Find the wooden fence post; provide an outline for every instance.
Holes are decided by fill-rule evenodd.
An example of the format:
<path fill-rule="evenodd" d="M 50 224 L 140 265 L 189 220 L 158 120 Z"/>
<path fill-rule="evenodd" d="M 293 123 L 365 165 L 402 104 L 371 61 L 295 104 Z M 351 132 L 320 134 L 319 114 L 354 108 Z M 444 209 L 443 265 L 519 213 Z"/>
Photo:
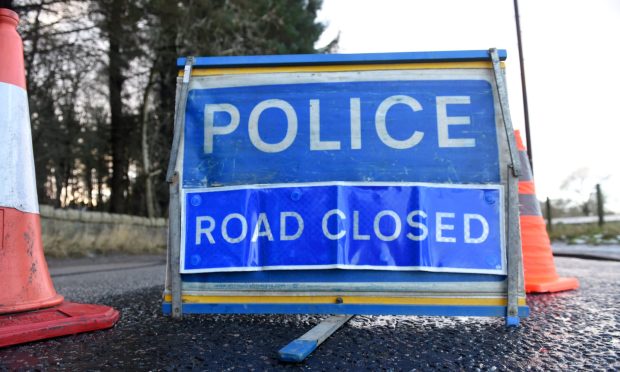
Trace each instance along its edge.
<path fill-rule="evenodd" d="M 602 227 L 604 224 L 604 202 L 600 184 L 597 184 L 596 187 L 597 208 L 598 220 L 598 225 Z"/>
<path fill-rule="evenodd" d="M 552 217 L 551 202 L 549 197 L 547 197 L 546 202 L 546 211 L 547 223 L 547 227 L 548 231 L 552 231 L 553 227 L 552 222 Z"/>

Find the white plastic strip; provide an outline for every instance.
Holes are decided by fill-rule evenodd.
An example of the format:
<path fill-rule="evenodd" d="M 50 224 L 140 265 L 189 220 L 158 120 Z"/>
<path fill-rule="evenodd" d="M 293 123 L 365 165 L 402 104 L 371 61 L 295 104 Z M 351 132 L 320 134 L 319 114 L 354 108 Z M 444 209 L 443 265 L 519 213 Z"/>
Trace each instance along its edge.
<path fill-rule="evenodd" d="M 0 82 L 0 207 L 14 208 L 24 212 L 39 213 L 34 164 L 27 92 L 23 88 L 10 84 Z"/>

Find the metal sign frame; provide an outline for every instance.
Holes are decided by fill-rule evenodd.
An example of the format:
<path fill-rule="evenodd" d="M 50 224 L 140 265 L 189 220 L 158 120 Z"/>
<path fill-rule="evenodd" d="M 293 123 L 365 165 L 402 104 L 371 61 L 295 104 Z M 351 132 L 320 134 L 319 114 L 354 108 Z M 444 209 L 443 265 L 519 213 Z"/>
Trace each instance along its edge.
<path fill-rule="evenodd" d="M 517 325 L 520 317 L 528 316 L 523 280 L 517 192 L 519 166 L 509 109 L 502 62 L 506 57 L 505 51 L 492 49 L 488 51 L 432 52 L 337 55 L 310 55 L 179 58 L 178 65 L 183 68 L 178 81 L 176 103 L 174 136 L 167 178 L 170 188 L 168 259 L 163 311 L 178 319 L 184 313 L 283 313 L 372 314 L 493 316 L 505 317 L 508 325 Z M 506 244 L 507 275 L 412 272 L 391 272 L 385 280 L 386 272 L 365 273 L 362 281 L 355 280 L 357 276 L 328 272 L 321 279 L 296 281 L 296 271 L 281 274 L 276 280 L 271 280 L 269 275 L 255 275 L 251 273 L 219 273 L 210 277 L 203 274 L 181 274 L 180 250 L 181 244 L 182 194 L 181 185 L 183 135 L 187 99 L 196 69 L 216 75 L 246 69 L 258 74 L 271 71 L 310 71 L 321 69 L 364 71 L 407 65 L 411 67 L 432 69 L 438 64 L 485 70 L 489 80 L 494 82 L 493 93 L 496 111 L 496 127 L 505 129 L 497 133 L 498 138 L 501 185 L 504 190 L 504 237 Z"/>

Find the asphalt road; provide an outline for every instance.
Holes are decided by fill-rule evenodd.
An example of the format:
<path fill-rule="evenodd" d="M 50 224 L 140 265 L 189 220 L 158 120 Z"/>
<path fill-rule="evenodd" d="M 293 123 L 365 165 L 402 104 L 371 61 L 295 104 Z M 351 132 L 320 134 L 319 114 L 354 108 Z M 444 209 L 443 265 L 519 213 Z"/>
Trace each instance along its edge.
<path fill-rule="evenodd" d="M 164 269 L 162 257 L 144 257 L 96 259 L 98 267 L 90 266 L 93 260 L 49 261 L 56 289 L 70 300 L 111 305 L 122 311 L 122 318 L 113 329 L 0 349 L 0 370 L 268 370 L 272 369 L 335 370 L 413 370 L 445 369 L 452 370 L 620 370 L 620 262 L 558 257 L 556 263 L 560 274 L 577 276 L 581 284 L 580 290 L 555 294 L 527 296 L 532 315 L 516 329 L 506 329 L 502 319 L 461 317 L 457 318 L 388 316 L 357 316 L 332 336 L 302 364 L 285 364 L 278 361 L 277 350 L 318 323 L 323 317 L 303 315 L 191 315 L 178 322 L 161 315 L 160 306 Z"/>

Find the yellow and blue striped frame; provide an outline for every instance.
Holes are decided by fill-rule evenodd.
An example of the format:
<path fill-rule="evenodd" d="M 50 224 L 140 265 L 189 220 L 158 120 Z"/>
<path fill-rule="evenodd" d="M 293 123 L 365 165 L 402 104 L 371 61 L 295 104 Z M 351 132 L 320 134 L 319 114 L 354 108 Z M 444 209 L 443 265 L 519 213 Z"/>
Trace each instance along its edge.
<path fill-rule="evenodd" d="M 426 296 L 397 296 L 345 295 L 341 296 L 312 294 L 307 296 L 302 289 L 297 295 L 281 296 L 258 294 L 254 291 L 228 292 L 224 294 L 182 292 L 183 313 L 289 313 L 397 315 L 495 316 L 506 317 L 507 301 L 506 292 L 483 297 L 470 297 L 466 295 Z M 196 78 L 223 75 L 290 73 L 312 73 L 401 70 L 482 69 L 492 70 L 493 66 L 487 50 L 481 51 L 390 53 L 373 54 L 305 55 L 227 57 L 199 57 L 195 59 L 191 75 Z M 518 298 L 519 316 L 524 317 L 529 313 L 524 294 Z M 171 296 L 168 290 L 163 297 L 163 311 L 167 314 L 171 314 Z M 180 58 L 177 62 L 180 79 L 184 74 L 185 58 Z M 499 50 L 500 60 L 505 60 L 507 53 L 503 50 Z M 494 276 L 493 281 L 497 281 L 498 277 Z"/>

